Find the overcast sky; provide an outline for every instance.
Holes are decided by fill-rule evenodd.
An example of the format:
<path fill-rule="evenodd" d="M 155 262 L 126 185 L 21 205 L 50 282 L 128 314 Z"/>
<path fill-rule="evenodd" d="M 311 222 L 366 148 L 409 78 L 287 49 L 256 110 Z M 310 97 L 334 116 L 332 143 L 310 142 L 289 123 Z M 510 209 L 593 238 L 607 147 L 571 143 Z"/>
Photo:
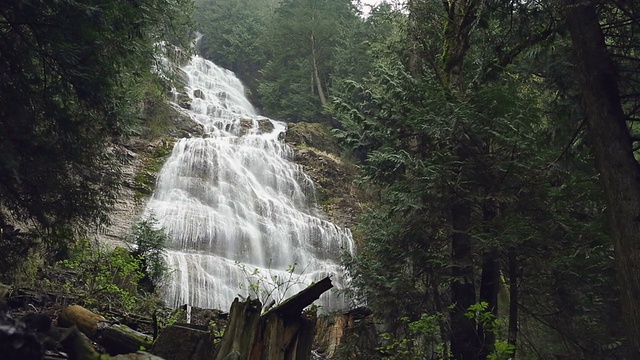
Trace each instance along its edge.
<path fill-rule="evenodd" d="M 382 2 L 382 0 L 361 0 L 363 7 L 362 11 L 366 14 L 368 13 L 370 8 L 366 5 L 376 5 Z"/>

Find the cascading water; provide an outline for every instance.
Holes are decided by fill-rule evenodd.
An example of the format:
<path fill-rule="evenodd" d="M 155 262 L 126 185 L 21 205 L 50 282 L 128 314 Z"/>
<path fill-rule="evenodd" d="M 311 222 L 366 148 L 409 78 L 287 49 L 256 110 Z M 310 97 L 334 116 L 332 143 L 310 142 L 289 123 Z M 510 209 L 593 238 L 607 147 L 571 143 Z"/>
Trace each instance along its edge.
<path fill-rule="evenodd" d="M 282 140 L 286 127 L 285 123 L 258 116 L 245 96 L 242 84 L 233 74 L 196 55 L 183 69 L 188 77 L 187 93 L 192 99 L 189 115 L 204 126 L 204 137 L 180 138 L 159 174 L 156 189 L 146 208 L 145 215 L 153 214 L 168 236 L 168 264 L 171 270 L 165 298 L 168 305 L 176 306 L 187 304 L 198 307 L 227 309 L 235 297 L 248 295 L 246 286 L 259 285 L 258 293 L 272 292 L 271 299 L 282 299 L 299 291 L 314 281 L 330 275 L 337 288 L 344 282 L 337 262 L 343 251 L 353 252 L 354 246 L 349 230 L 340 228 L 322 218 L 315 208 L 313 183 L 291 159 L 292 151 Z M 323 294 L 318 303 L 325 309 L 336 309 L 345 306 L 345 301 L 334 293 Z"/>

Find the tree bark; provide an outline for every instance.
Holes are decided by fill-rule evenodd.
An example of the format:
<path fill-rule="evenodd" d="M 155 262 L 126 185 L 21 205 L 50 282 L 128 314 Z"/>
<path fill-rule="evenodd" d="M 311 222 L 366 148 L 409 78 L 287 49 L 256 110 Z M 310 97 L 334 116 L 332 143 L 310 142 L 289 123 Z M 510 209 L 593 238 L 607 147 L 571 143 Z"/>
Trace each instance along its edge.
<path fill-rule="evenodd" d="M 99 332 L 103 329 L 109 326 L 109 322 L 102 316 L 94 313 L 79 305 L 72 305 L 63 309 L 58 316 L 58 323 L 60 326 L 67 327 L 77 326 L 79 330 L 90 338 L 94 340 L 97 338 Z"/>
<path fill-rule="evenodd" d="M 409 31 L 409 62 L 408 67 L 411 74 L 416 77 L 423 75 L 422 67 L 423 57 L 424 55 L 421 50 L 421 46 L 419 38 L 420 29 L 419 28 L 420 24 L 418 11 L 418 0 L 409 0 L 408 5 L 409 15 L 408 13 Z"/>
<path fill-rule="evenodd" d="M 470 35 L 477 18 L 477 13 L 483 0 L 470 0 L 466 1 L 458 0 L 445 1 L 447 14 L 447 21 L 445 25 L 445 40 L 443 56 L 444 73 L 452 89 L 456 91 L 460 91 L 464 90 L 464 81 L 463 70 L 464 60 L 470 47 Z"/>
<path fill-rule="evenodd" d="M 500 279 L 499 253 L 495 248 L 483 254 L 483 260 L 479 301 L 488 303 L 487 311 L 493 314 L 497 319 L 498 313 L 498 295 Z M 478 324 L 478 335 L 481 342 L 481 349 L 479 359 L 486 359 L 488 355 L 494 351 L 495 345 L 495 329 L 492 324 Z"/>
<path fill-rule="evenodd" d="M 473 257 L 471 239 L 469 232 L 471 225 L 471 203 L 465 199 L 457 198 L 453 203 L 451 208 L 452 230 L 452 282 L 451 287 L 453 308 L 451 312 L 451 351 L 454 358 L 460 360 L 477 360 L 481 348 L 474 320 L 467 318 L 465 314 L 469 307 L 476 303 L 475 282 L 473 267 Z M 470 47 L 470 36 L 481 0 L 464 1 L 460 0 L 452 0 L 444 3 L 447 13 L 447 21 L 445 25 L 445 41 L 443 53 L 443 62 L 444 72 L 449 90 L 454 97 L 463 98 L 465 90 L 464 75 L 463 71 L 464 61 Z M 456 154 L 459 162 L 463 164 L 469 159 L 469 151 L 464 144 L 458 144 Z M 458 176 L 465 178 L 464 168 L 460 167 Z M 458 196 L 454 191 L 453 196 Z"/>
<path fill-rule="evenodd" d="M 452 241 L 452 275 L 453 279 L 451 284 L 453 308 L 451 312 L 451 351 L 454 358 L 460 360 L 470 360 L 477 359 L 480 348 L 474 320 L 467 318 L 465 314 L 469 307 L 476 303 L 474 274 L 472 262 L 473 258 L 471 247 L 471 238 L 468 233 L 471 220 L 471 208 L 469 203 L 463 200 L 459 200 L 452 206 L 452 226 L 453 230 Z"/>
<path fill-rule="evenodd" d="M 498 295 L 500 284 L 500 261 L 499 263 L 500 252 L 495 246 L 482 254 L 482 266 L 479 301 L 487 303 L 487 309 L 496 319 L 498 316 Z M 478 326 L 478 334 L 481 344 L 481 349 L 479 359 L 484 360 L 494 351 L 496 338 L 494 324 L 484 324 L 480 323 Z M 499 205 L 496 201 L 486 200 L 483 206 L 483 211 L 484 231 L 487 237 L 491 237 L 496 235 L 490 224 L 498 214 Z M 489 152 L 487 146 L 484 151 Z"/>
<path fill-rule="evenodd" d="M 562 0 L 563 9 L 577 59 L 585 113 L 606 201 L 610 232 L 613 243 L 627 337 L 628 359 L 640 359 L 640 259 L 640 167 L 633 154 L 631 137 L 625 121 L 625 116 L 621 105 L 615 66 L 607 49 L 594 4 L 590 1 L 580 0 Z"/>
<path fill-rule="evenodd" d="M 325 106 L 327 103 L 326 97 L 323 89 L 321 80 L 319 74 L 318 66 L 317 61 L 316 47 L 315 38 L 313 34 L 312 34 L 310 39 L 311 41 L 312 62 L 313 70 L 314 77 L 317 88 L 318 93 L 322 106 Z"/>
<path fill-rule="evenodd" d="M 510 249 L 508 256 L 508 265 L 509 287 L 509 310 L 508 333 L 508 343 L 516 347 L 517 343 L 518 321 L 518 309 L 517 305 L 518 299 L 518 274 L 517 261 L 515 249 Z M 515 359 L 515 349 L 513 355 Z"/>
<path fill-rule="evenodd" d="M 250 300 L 240 303 L 237 298 L 233 303 L 230 312 L 229 323 L 219 347 L 216 352 L 215 359 L 222 360 L 231 358 L 241 360 L 310 360 L 314 331 L 314 323 L 301 314 L 303 309 L 317 299 L 323 293 L 333 287 L 328 277 L 311 285 L 273 309 L 261 315 L 262 306 L 258 300 Z"/>
<path fill-rule="evenodd" d="M 76 326 L 83 333 L 91 339 L 99 343 L 112 355 L 129 353 L 138 351 L 142 347 L 150 349 L 153 341 L 152 337 L 136 331 L 124 325 L 110 323 L 102 316 L 94 313 L 78 305 L 73 305 L 65 308 L 61 311 L 58 317 L 58 325 L 68 327 Z"/>

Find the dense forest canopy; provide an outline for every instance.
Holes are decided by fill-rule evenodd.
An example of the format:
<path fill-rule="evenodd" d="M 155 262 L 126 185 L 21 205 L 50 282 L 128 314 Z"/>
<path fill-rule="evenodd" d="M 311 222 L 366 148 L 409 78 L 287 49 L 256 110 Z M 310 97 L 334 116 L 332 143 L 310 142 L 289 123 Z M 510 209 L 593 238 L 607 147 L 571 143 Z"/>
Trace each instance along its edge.
<path fill-rule="evenodd" d="M 34 225 L 49 245 L 56 247 L 58 235 L 65 237 L 104 222 L 120 183 L 120 169 L 123 159 L 118 144 L 127 136 L 135 132 L 140 124 L 140 102 L 153 87 L 161 88 L 159 77 L 150 70 L 157 64 L 161 41 L 181 42 L 188 48 L 188 25 L 191 21 L 190 1 L 175 0 L 111 1 L 18 1 L 3 5 L 0 14 L 0 223 L 3 231 L 1 246 L 5 254 L 25 252 L 20 245 L 29 242 L 22 237 L 14 237 L 14 227 Z"/>
<path fill-rule="evenodd" d="M 370 193 L 367 208 L 354 231 L 360 246 L 357 255 L 344 258 L 354 304 L 369 307 L 386 335 L 376 347 L 342 349 L 344 358 L 451 359 L 565 358 L 604 359 L 640 358 L 640 212 L 639 121 L 640 3 L 611 0 L 502 1 L 486 0 L 412 0 L 377 5 L 363 17 L 362 4 L 346 0 L 196 0 L 193 15 L 194 29 L 204 35 L 197 46 L 202 55 L 236 72 L 247 86 L 253 101 L 264 115 L 288 121 L 318 122 L 331 126 L 347 157 L 359 167 L 362 187 Z M 89 1 L 19 2 L 0 9 L 0 225 L 7 230 L 12 222 L 33 220 L 41 228 L 60 230 L 103 221 L 119 180 L 118 140 L 135 132 L 137 106 L 150 86 L 156 45 L 162 40 L 178 41 L 185 36 L 191 4 L 186 0 L 146 0 L 138 1 Z"/>
<path fill-rule="evenodd" d="M 408 343 L 391 343 L 390 356 L 420 358 L 448 354 L 457 359 L 567 356 L 573 358 L 614 358 L 625 351 L 619 345 L 627 336 L 627 352 L 638 358 L 635 314 L 637 294 L 635 221 L 625 215 L 637 216 L 637 177 L 627 170 L 604 176 L 615 169 L 637 169 L 632 145 L 637 98 L 636 90 L 638 9 L 636 4 L 613 1 L 562 2 L 516 1 L 445 1 L 410 0 L 404 4 L 381 4 L 364 17 L 350 1 L 310 0 L 239 6 L 263 26 L 261 31 L 237 22 L 198 21 L 207 50 L 245 79 L 264 114 L 294 121 L 320 121 L 335 127 L 335 133 L 362 170 L 362 182 L 378 194 L 358 226 L 361 251 L 345 263 L 352 277 L 355 299 L 370 307 L 394 337 L 410 339 Z M 232 1 L 203 1 L 201 18 L 212 8 L 233 12 Z M 249 61 L 237 63 L 243 36 L 252 40 Z M 429 333 L 414 330 L 427 314 L 437 327 Z M 593 73 L 609 74 L 605 81 L 591 78 Z M 207 39 L 208 33 L 225 34 Z M 593 33 L 580 35 L 589 26 Z M 626 333 L 620 324 L 627 319 Z M 618 128 L 614 134 L 604 128 Z"/>

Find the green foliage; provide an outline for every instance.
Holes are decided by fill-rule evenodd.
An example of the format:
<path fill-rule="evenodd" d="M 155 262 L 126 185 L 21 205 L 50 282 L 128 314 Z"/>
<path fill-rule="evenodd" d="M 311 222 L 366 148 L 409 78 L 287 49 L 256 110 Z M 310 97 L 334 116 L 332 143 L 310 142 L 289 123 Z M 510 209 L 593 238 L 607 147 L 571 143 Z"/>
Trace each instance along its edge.
<path fill-rule="evenodd" d="M 451 204 L 463 198 L 472 208 L 468 233 L 471 239 L 471 256 L 468 264 L 480 275 L 483 255 L 492 250 L 499 259 L 505 259 L 508 251 L 515 251 L 520 273 L 502 274 L 516 278 L 519 285 L 519 303 L 534 313 L 563 313 L 549 323 L 530 318 L 521 328 L 528 336 L 539 331 L 559 331 L 564 335 L 577 333 L 569 328 L 578 323 L 593 330 L 581 332 L 581 336 L 590 337 L 608 332 L 591 328 L 583 320 L 601 318 L 596 312 L 580 310 L 579 303 L 603 310 L 615 308 L 616 300 L 604 289 L 614 282 L 609 242 L 605 234 L 601 192 L 594 179 L 593 165 L 579 130 L 578 141 L 568 140 L 579 126 L 566 98 L 557 95 L 556 87 L 540 77 L 526 74 L 526 63 L 504 70 L 504 76 L 498 76 L 458 97 L 452 96 L 437 66 L 425 66 L 424 73 L 414 76 L 408 70 L 409 50 L 403 40 L 407 24 L 397 21 L 395 34 L 370 47 L 374 62 L 369 76 L 360 81 L 343 80 L 330 109 L 342 127 L 335 134 L 353 153 L 362 171 L 362 181 L 377 188 L 378 200 L 363 217 L 356 230 L 364 237 L 364 244 L 356 257 L 346 257 L 345 265 L 352 277 L 356 293 L 392 329 L 402 328 L 401 317 L 417 318 L 421 313 L 444 312 L 453 281 L 460 281 L 451 277 L 450 242 L 453 235 Z M 485 67 L 482 59 L 472 58 L 465 71 L 472 74 L 481 73 Z M 496 356 L 504 356 L 511 350 L 499 340 L 494 346 Z M 594 267 L 600 270 L 586 274 L 584 269 Z M 598 300 L 587 299 L 586 293 L 595 295 Z"/>
<path fill-rule="evenodd" d="M 158 227 L 157 221 L 153 215 L 135 224 L 129 241 L 133 248 L 132 253 L 139 261 L 140 265 L 140 270 L 143 276 L 140 280 L 143 289 L 153 293 L 156 287 L 161 285 L 168 272 L 168 268 L 164 256 L 167 237 L 163 230 Z"/>
<path fill-rule="evenodd" d="M 40 241 L 32 234 L 24 233 L 17 229 L 12 225 L 6 223 L 4 218 L 0 213 L 0 282 L 20 283 L 26 280 L 28 282 L 28 278 L 33 272 L 27 270 L 32 263 L 30 259 L 41 247 Z"/>
<path fill-rule="evenodd" d="M 204 34 L 199 44 L 199 52 L 206 58 L 225 68 L 234 71 L 239 78 L 255 93 L 257 86 L 256 82 L 260 77 L 260 70 L 266 62 L 264 39 L 265 30 L 277 4 L 278 0 L 264 0 L 260 1 L 244 0 L 224 0 L 208 1 L 197 1 L 194 17 L 198 31 Z M 257 100 L 254 95 L 252 100 Z M 260 105 L 259 100 L 256 105 Z"/>
<path fill-rule="evenodd" d="M 278 275 L 274 270 L 268 269 L 266 273 L 261 272 L 259 268 L 255 268 L 252 270 L 248 269 L 246 265 L 239 262 L 235 262 L 242 272 L 245 278 L 245 283 L 239 284 L 240 288 L 247 290 L 247 297 L 257 299 L 264 305 L 263 311 L 266 312 L 272 307 L 280 304 L 289 296 L 293 295 L 288 293 L 293 287 L 304 283 L 305 278 L 303 274 L 296 273 L 297 262 L 288 266 L 285 272 L 287 274 L 283 276 Z"/>
<path fill-rule="evenodd" d="M 326 97 L 334 76 L 341 72 L 337 65 L 347 63 L 344 47 L 361 42 L 352 29 L 360 29 L 362 20 L 358 17 L 350 1 L 346 0 L 318 0 L 302 1 L 286 0 L 276 9 L 274 19 L 269 25 L 264 42 L 268 59 L 261 72 L 262 77 L 258 89 L 266 115 L 294 121 L 305 119 L 323 119 L 322 94 Z M 339 42 L 342 47 L 341 62 L 335 62 Z M 357 62 L 351 62 L 350 66 L 356 66 Z"/>
<path fill-rule="evenodd" d="M 398 360 L 441 359 L 447 359 L 448 355 L 445 345 L 441 337 L 440 325 L 444 319 L 443 314 L 439 313 L 434 315 L 422 314 L 417 320 L 411 321 L 407 316 L 399 319 L 403 325 L 404 333 L 398 337 L 390 333 L 383 333 L 379 336 L 385 344 L 377 349 L 383 354 L 383 359 Z"/>
<path fill-rule="evenodd" d="M 155 147 L 152 153 L 145 156 L 142 165 L 134 177 L 134 181 L 136 192 L 136 200 L 139 200 L 152 194 L 156 184 L 157 176 L 165 162 L 171 154 L 175 140 L 172 138 L 169 138 L 160 140 L 160 145 Z"/>
<path fill-rule="evenodd" d="M 213 335 L 213 342 L 216 347 L 221 341 L 224 335 L 226 327 L 220 327 L 218 323 L 214 320 L 211 320 L 208 325 L 210 333 Z"/>
<path fill-rule="evenodd" d="M 143 0 L 134 2 L 105 1 L 97 5 L 89 2 L 65 1 L 43 2 L 11 2 L 0 11 L 0 150 L 0 206 L 18 221 L 28 221 L 49 231 L 61 232 L 66 227 L 78 231 L 81 225 L 87 226 L 107 222 L 107 208 L 113 203 L 120 180 L 120 167 L 123 158 L 115 144 L 134 129 L 143 92 L 140 88 L 148 78 L 155 76 L 150 70 L 154 65 L 159 41 L 185 39 L 190 0 Z"/>
<path fill-rule="evenodd" d="M 126 311 L 131 311 L 136 304 L 137 285 L 143 275 L 140 270 L 140 262 L 125 249 L 119 248 L 108 250 L 93 246 L 86 240 L 81 240 L 72 250 L 71 257 L 56 264 L 54 271 L 59 274 L 59 283 L 53 282 L 48 285 L 55 287 L 61 286 L 64 292 L 76 295 L 84 306 L 96 309 L 104 309 L 117 308 Z"/>
<path fill-rule="evenodd" d="M 504 323 L 493 314 L 488 308 L 488 303 L 484 302 L 478 302 L 467 309 L 465 316 L 470 319 L 474 320 L 478 327 L 482 327 L 485 331 L 489 331 L 495 335 L 499 335 L 504 332 Z M 512 358 L 516 347 L 504 340 L 496 340 L 492 353 L 487 356 L 487 360 L 508 360 Z"/>
<path fill-rule="evenodd" d="M 187 313 L 185 309 L 181 308 L 179 308 L 172 311 L 169 315 L 169 316 L 164 319 L 163 320 L 160 325 L 162 327 L 170 326 L 180 322 L 186 322 L 187 317 Z"/>
<path fill-rule="evenodd" d="M 484 302 L 479 302 L 473 305 L 468 308 L 465 314 L 466 317 L 475 321 L 478 325 L 483 327 L 494 333 L 498 333 L 498 328 L 503 324 L 492 312 L 488 310 L 488 303 L 483 301 Z"/>

